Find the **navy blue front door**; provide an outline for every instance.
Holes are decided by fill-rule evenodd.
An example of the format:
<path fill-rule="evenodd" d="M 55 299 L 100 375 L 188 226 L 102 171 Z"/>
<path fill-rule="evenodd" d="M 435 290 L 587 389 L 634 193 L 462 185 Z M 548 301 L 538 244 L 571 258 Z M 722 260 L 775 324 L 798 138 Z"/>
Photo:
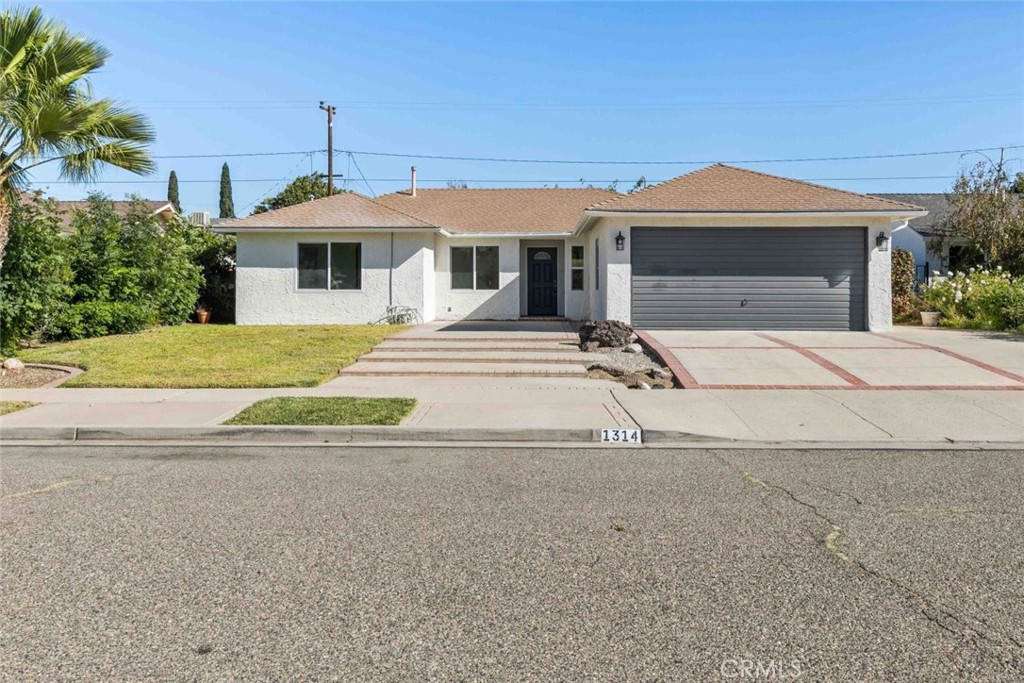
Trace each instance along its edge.
<path fill-rule="evenodd" d="M 527 248 L 527 266 L 527 314 L 531 316 L 554 316 L 558 314 L 557 297 L 557 248 L 553 247 Z"/>

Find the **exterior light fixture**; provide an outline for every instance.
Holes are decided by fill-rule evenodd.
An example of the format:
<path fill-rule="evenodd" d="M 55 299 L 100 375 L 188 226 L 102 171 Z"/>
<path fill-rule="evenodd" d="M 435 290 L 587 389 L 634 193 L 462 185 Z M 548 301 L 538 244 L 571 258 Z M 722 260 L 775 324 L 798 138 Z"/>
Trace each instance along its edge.
<path fill-rule="evenodd" d="M 616 251 L 623 251 L 625 246 L 625 238 L 620 231 L 615 238 Z"/>
<path fill-rule="evenodd" d="M 889 243 L 890 239 L 883 231 L 878 234 L 875 240 L 878 250 L 884 252 L 889 251 Z"/>

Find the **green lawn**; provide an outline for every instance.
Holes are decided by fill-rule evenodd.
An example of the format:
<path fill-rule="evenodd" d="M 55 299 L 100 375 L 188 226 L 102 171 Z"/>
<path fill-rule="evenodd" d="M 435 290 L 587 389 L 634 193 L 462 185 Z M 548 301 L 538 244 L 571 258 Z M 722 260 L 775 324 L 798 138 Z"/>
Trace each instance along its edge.
<path fill-rule="evenodd" d="M 62 387 L 141 387 L 166 388 L 257 387 L 313 387 L 335 376 L 340 369 L 349 365 L 383 339 L 407 328 L 387 325 L 329 326 L 269 326 L 183 325 L 156 329 L 139 333 L 50 344 L 38 349 L 27 350 L 20 356 L 25 362 L 48 363 L 82 367 L 86 372 L 64 383 Z"/>
<path fill-rule="evenodd" d="M 415 399 L 395 398 L 319 397 L 278 397 L 258 401 L 224 423 L 230 425 L 398 425 L 416 404 Z"/>
<path fill-rule="evenodd" d="M 0 401 L 0 415 L 11 413 L 16 411 L 36 405 L 35 403 L 14 401 Z"/>

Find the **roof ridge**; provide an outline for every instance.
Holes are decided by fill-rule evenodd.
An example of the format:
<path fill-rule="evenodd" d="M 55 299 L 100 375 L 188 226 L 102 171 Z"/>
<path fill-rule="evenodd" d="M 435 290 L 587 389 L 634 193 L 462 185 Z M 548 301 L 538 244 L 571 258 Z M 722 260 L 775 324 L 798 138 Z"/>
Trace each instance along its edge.
<path fill-rule="evenodd" d="M 468 187 L 466 188 L 417 188 L 417 193 L 428 192 L 457 192 L 470 191 L 475 192 L 498 191 L 590 191 L 611 193 L 617 195 L 623 194 L 607 188 L 589 187 Z M 411 192 L 409 188 L 390 192 L 380 196 L 400 195 L 411 196 Z"/>
<path fill-rule="evenodd" d="M 722 163 L 719 163 L 714 166 L 720 166 L 733 170 L 752 174 L 760 176 L 825 190 L 837 192 L 856 197 L 868 197 L 899 206 L 902 208 L 921 209 L 921 207 L 906 203 L 842 189 L 823 185 L 803 180 L 795 179 Z"/>
<path fill-rule="evenodd" d="M 403 210 L 391 207 L 383 203 L 378 201 L 378 198 L 373 198 L 365 197 L 368 201 L 389 211 L 400 214 L 417 221 L 426 226 L 439 229 L 443 229 L 442 227 L 413 214 L 407 212 Z M 395 193 L 387 193 L 391 195 Z"/>
<path fill-rule="evenodd" d="M 648 185 L 637 192 L 629 193 L 618 193 L 619 196 L 611 198 L 588 207 L 587 210 L 597 209 L 628 197 L 636 197 L 655 188 L 663 186 L 681 179 L 690 176 L 706 171 L 717 166 L 726 166 L 717 162 L 713 164 L 692 170 L 656 184 Z"/>

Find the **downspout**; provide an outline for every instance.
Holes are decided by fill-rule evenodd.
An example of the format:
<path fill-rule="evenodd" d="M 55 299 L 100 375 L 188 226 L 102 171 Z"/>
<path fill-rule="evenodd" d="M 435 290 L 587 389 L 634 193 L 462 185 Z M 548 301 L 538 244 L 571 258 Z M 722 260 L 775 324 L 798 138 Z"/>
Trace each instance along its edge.
<path fill-rule="evenodd" d="M 389 308 L 393 307 L 393 279 L 394 257 L 394 233 L 393 230 L 390 234 L 390 243 L 389 266 Z"/>

